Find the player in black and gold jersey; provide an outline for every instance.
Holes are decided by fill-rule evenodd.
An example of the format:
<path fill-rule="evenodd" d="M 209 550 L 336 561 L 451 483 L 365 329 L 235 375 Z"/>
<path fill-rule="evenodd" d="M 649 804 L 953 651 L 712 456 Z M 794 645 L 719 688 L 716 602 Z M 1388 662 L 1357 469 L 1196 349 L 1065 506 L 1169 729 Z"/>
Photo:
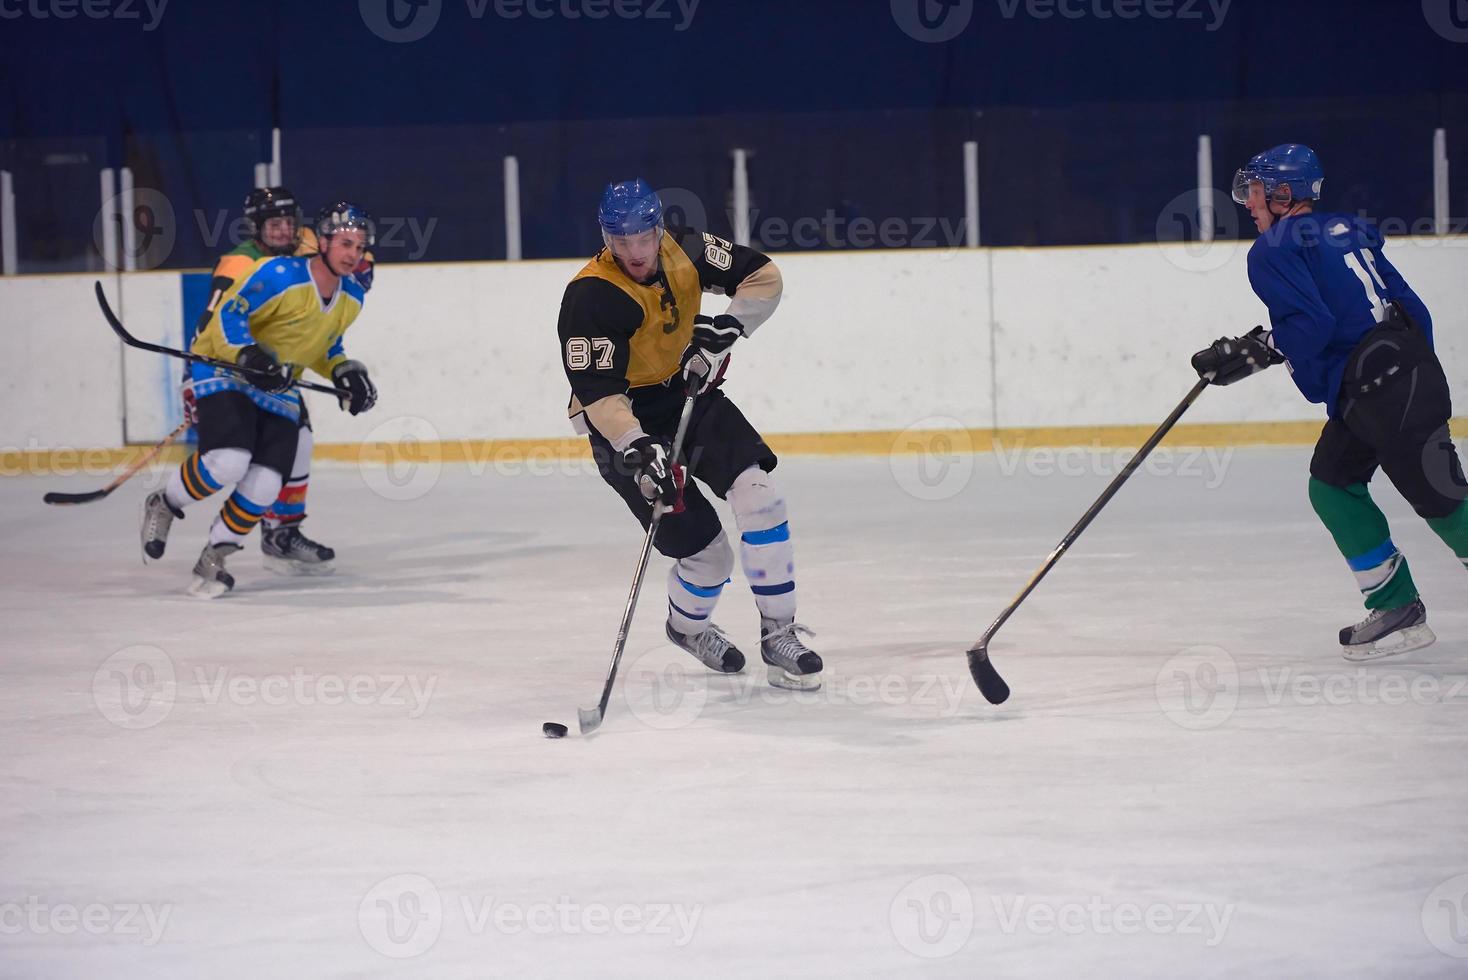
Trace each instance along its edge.
<path fill-rule="evenodd" d="M 660 552 L 676 561 L 668 576 L 668 638 L 714 670 L 730 673 L 742 670 L 746 658 L 709 618 L 734 566 L 734 555 L 717 514 L 694 480 L 731 505 L 741 536 L 741 561 L 761 616 L 761 651 L 772 685 L 800 690 L 817 690 L 823 661 L 800 640 L 812 631 L 797 623 L 793 549 L 784 500 L 772 476 L 778 458 L 720 387 L 734 341 L 750 335 L 773 314 L 783 290 L 779 271 L 765 254 L 697 230 L 665 228 L 660 198 L 645 182 L 633 179 L 608 186 L 599 213 L 605 245 L 566 288 L 559 316 L 560 351 L 572 391 L 569 414 L 589 437 L 600 472 L 647 528 L 657 499 L 669 505 L 654 542 Z M 687 385 L 699 392 L 679 461 L 668 460 Z M 700 315 L 700 302 L 705 291 L 731 297 L 727 311 L 714 317 Z"/>

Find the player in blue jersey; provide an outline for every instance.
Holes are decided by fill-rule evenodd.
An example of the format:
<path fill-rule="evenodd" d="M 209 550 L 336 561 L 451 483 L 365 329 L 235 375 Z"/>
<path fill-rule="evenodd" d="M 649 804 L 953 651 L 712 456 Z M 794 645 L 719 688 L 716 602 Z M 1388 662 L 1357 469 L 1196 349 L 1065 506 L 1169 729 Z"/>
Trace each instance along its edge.
<path fill-rule="evenodd" d="M 1315 153 L 1305 146 L 1287 143 L 1256 155 L 1236 174 L 1232 196 L 1252 215 L 1260 234 L 1247 256 L 1250 284 L 1268 309 L 1272 330 L 1259 326 L 1243 337 L 1222 339 L 1193 357 L 1193 367 L 1216 384 L 1230 384 L 1276 363 L 1286 363 L 1305 398 L 1325 405 L 1328 417 L 1310 464 L 1309 500 L 1354 573 L 1370 615 L 1339 633 L 1346 659 L 1367 660 L 1425 647 L 1435 640 L 1407 562 L 1392 541 L 1386 519 L 1366 487 L 1378 467 L 1468 569 L 1468 484 L 1449 432 L 1450 389 L 1434 348 L 1430 312 L 1383 253 L 1384 237 L 1371 224 L 1355 215 L 1317 211 L 1324 175 Z"/>
<path fill-rule="evenodd" d="M 166 488 L 146 498 L 141 533 L 144 555 L 155 560 L 163 555 L 172 520 L 183 517 L 185 507 L 234 483 L 235 487 L 210 529 L 208 542 L 195 566 L 191 594 L 212 599 L 230 590 L 235 583 L 224 564 L 276 500 L 296 458 L 302 403 L 294 384 L 306 366 L 332 380 L 341 393 L 341 406 L 354 415 L 372 409 L 377 395 L 364 365 L 347 358 L 342 339 L 364 305 L 365 290 L 352 274 L 375 237 L 371 215 L 345 201 L 324 208 L 314 223 L 321 250 L 312 256 L 265 256 L 229 288 L 194 341 L 192 351 L 213 361 L 237 365 L 236 371 L 196 362 L 191 369 L 198 416 L 198 448 L 171 477 Z"/>

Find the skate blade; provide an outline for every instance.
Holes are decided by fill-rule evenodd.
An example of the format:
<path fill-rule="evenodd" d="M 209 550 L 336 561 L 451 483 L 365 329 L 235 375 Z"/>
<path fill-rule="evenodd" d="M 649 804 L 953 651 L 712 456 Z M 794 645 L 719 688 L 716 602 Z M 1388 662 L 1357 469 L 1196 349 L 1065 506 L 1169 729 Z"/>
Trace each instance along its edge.
<path fill-rule="evenodd" d="M 767 665 L 767 680 L 770 685 L 777 688 L 798 691 L 815 691 L 820 689 L 821 685 L 820 677 L 816 674 L 806 675 L 798 675 L 792 674 L 777 666 Z"/>
<path fill-rule="evenodd" d="M 1347 661 L 1358 662 L 1375 660 L 1398 655 L 1427 647 L 1436 641 L 1436 637 L 1426 623 L 1396 631 L 1380 640 L 1369 643 L 1342 646 L 1342 655 Z"/>
<path fill-rule="evenodd" d="M 298 560 L 265 555 L 262 561 L 264 567 L 273 573 L 284 576 L 323 576 L 332 574 L 335 570 L 332 561 L 318 562 L 303 562 Z"/>
<path fill-rule="evenodd" d="M 224 595 L 231 590 L 232 585 L 216 580 L 208 580 L 196 575 L 186 591 L 192 597 L 202 599 L 214 599 Z"/>

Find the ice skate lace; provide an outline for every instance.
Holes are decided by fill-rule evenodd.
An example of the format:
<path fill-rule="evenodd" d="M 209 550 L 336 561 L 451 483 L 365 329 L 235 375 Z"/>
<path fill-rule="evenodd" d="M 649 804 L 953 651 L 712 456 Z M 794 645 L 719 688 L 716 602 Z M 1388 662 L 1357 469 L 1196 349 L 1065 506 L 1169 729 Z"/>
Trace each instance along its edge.
<path fill-rule="evenodd" d="M 801 624 L 792 621 L 791 623 L 768 632 L 762 638 L 771 656 L 776 659 L 786 661 L 791 665 L 795 665 L 801 655 L 810 651 L 800 639 L 800 634 L 814 637 L 815 631 Z"/>
<path fill-rule="evenodd" d="M 163 498 L 159 497 L 156 501 L 150 501 L 146 507 L 145 536 L 151 540 L 156 539 L 170 527 L 174 516 L 167 503 Z"/>

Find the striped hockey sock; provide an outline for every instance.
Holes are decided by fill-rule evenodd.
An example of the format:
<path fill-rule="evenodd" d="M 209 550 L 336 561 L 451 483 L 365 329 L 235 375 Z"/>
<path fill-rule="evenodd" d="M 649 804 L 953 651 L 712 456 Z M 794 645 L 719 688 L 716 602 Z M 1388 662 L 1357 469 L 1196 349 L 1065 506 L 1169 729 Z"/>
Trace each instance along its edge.
<path fill-rule="evenodd" d="M 240 544 L 259 522 L 281 488 L 282 479 L 276 471 L 252 464 L 225 503 L 210 530 L 209 544 L 229 542 Z"/>
<path fill-rule="evenodd" d="M 694 555 L 679 559 L 669 571 L 667 586 L 669 605 L 669 621 L 675 630 L 687 636 L 697 635 L 705 631 L 710 624 L 710 617 L 726 584 L 733 565 L 733 554 L 725 534 L 721 530 L 711 543 Z"/>
<path fill-rule="evenodd" d="M 1312 477 L 1309 488 L 1312 505 L 1331 534 L 1354 575 L 1368 609 L 1395 609 L 1413 602 L 1419 596 L 1407 562 L 1391 540 L 1389 527 L 1385 517 L 1371 498 L 1364 483 L 1340 489 Z"/>
<path fill-rule="evenodd" d="M 165 492 L 166 499 L 177 508 L 182 509 L 186 504 L 203 499 L 219 491 L 224 485 L 214 477 L 200 455 L 196 450 L 170 476 Z"/>

